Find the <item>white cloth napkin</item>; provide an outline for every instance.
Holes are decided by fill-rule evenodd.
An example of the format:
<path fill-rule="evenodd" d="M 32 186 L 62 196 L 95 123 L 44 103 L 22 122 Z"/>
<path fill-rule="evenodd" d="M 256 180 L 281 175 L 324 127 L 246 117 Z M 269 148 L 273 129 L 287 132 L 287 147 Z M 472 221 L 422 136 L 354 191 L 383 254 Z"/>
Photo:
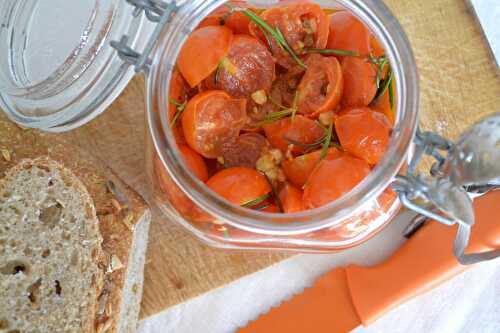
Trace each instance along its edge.
<path fill-rule="evenodd" d="M 335 267 L 351 263 L 370 265 L 381 261 L 392 253 L 404 240 L 401 235 L 407 223 L 407 216 L 403 216 L 396 220 L 380 234 L 361 246 L 338 254 L 318 255 L 298 255 L 266 269 L 251 275 L 146 319 L 140 323 L 139 333 L 230 333 L 267 310 L 311 285 L 319 276 Z M 355 329 L 354 333 L 400 333 L 500 333 L 500 260 L 487 263 L 483 263 L 437 288 L 395 309 L 369 327 Z"/>

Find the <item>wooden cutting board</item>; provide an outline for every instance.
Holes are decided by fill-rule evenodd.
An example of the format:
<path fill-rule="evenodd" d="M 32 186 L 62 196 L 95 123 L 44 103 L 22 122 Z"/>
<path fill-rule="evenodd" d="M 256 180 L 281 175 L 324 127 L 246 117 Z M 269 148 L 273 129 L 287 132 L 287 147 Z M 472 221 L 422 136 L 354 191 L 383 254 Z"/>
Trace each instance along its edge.
<path fill-rule="evenodd" d="M 500 80 L 474 18 L 468 11 L 465 0 L 386 0 L 387 4 L 404 27 L 413 46 L 419 68 L 421 87 L 421 123 L 423 129 L 435 131 L 453 139 L 466 127 L 485 115 L 500 111 Z M 154 214 L 146 266 L 144 294 L 141 316 L 146 317 L 193 297 L 284 259 L 286 255 L 265 253 L 228 253 L 206 247 L 184 231 L 158 214 Z M 131 82 L 126 90 L 105 113 L 89 124 L 70 133 L 58 135 L 91 151 L 110 166 L 127 182 L 147 198 L 149 197 L 144 168 L 144 139 L 145 135 L 144 108 L 144 81 L 140 76 Z"/>

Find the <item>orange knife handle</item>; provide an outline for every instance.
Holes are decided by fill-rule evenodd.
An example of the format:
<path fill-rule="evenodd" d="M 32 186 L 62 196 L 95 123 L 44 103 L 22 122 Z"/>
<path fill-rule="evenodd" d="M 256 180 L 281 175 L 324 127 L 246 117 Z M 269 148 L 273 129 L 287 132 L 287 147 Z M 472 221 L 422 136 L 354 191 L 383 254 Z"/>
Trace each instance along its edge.
<path fill-rule="evenodd" d="M 362 267 L 351 265 L 346 268 L 347 279 L 354 306 L 360 319 L 364 325 L 368 325 L 388 311 L 409 299 L 434 287 L 463 271 L 470 266 L 463 266 L 458 262 L 453 253 L 453 245 L 457 230 L 457 226 L 450 227 L 433 221 L 424 226 L 412 237 L 390 258 L 380 265 L 372 267 Z M 481 252 L 500 248 L 500 214 L 497 210 L 500 206 L 500 191 L 495 191 L 476 199 L 474 203 L 476 222 L 472 228 L 472 234 L 467 252 Z"/>

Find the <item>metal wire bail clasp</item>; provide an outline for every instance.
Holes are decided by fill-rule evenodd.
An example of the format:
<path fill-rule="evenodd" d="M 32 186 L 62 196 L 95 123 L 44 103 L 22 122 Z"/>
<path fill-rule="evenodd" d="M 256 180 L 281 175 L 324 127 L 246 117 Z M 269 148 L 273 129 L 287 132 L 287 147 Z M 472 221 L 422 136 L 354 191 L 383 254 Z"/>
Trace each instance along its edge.
<path fill-rule="evenodd" d="M 165 25 L 170 22 L 173 16 L 178 9 L 175 0 L 168 3 L 157 0 L 126 0 L 126 2 L 134 6 L 133 16 L 136 17 L 140 15 L 144 12 L 144 14 L 148 20 L 157 24 L 142 53 L 132 49 L 128 44 L 129 40 L 129 35 L 123 35 L 120 41 L 111 41 L 110 46 L 117 50 L 119 56 L 124 62 L 133 66 L 136 72 L 146 71 L 149 69 L 150 61 L 150 55 Z"/>
<path fill-rule="evenodd" d="M 392 188 L 398 193 L 402 204 L 421 215 L 447 225 L 458 224 L 458 229 L 454 244 L 454 253 L 460 263 L 465 264 L 471 264 L 500 257 L 500 249 L 481 253 L 465 254 L 469 240 L 472 226 L 475 220 L 471 196 L 477 195 L 477 188 L 484 192 L 496 189 L 500 186 L 500 113 L 496 113 L 482 120 L 463 133 L 456 144 L 434 133 L 417 131 L 415 142 L 415 153 L 411 161 L 406 174 L 398 176 Z M 418 172 L 417 167 L 425 156 L 430 156 L 435 160 L 427 177 Z"/>

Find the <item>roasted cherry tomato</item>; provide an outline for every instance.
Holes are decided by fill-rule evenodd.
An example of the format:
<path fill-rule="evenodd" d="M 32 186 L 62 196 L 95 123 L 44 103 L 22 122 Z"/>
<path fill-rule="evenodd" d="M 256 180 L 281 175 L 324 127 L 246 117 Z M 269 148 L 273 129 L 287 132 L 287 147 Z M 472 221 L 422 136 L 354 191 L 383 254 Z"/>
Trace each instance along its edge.
<path fill-rule="evenodd" d="M 391 131 L 390 123 L 386 116 L 369 108 L 363 107 L 344 110 L 335 120 L 335 127 L 340 143 L 345 150 L 353 155 L 365 160 L 367 162 L 372 165 L 378 163 L 385 152 L 389 142 Z"/>
<path fill-rule="evenodd" d="M 391 125 L 394 125 L 395 121 L 395 115 L 393 110 L 391 107 L 390 99 L 389 90 L 388 90 L 381 96 L 375 100 L 373 102 L 370 106 L 372 109 L 385 115 L 388 119 Z M 397 93 L 394 90 L 394 95 Z M 394 103 L 396 103 L 396 101 L 394 100 Z M 394 96 L 394 99 L 397 98 Z"/>
<path fill-rule="evenodd" d="M 288 181 L 290 181 L 294 185 L 300 188 L 302 188 L 306 182 L 310 175 L 318 164 L 321 156 L 321 150 L 317 150 L 317 151 L 296 157 L 291 160 L 286 160 L 282 162 L 282 168 Z M 343 154 L 337 149 L 332 147 L 328 151 L 327 155 L 324 159 L 332 159 L 340 157 Z"/>
<path fill-rule="evenodd" d="M 242 167 L 255 168 L 257 160 L 267 152 L 270 148 L 270 144 L 264 136 L 258 133 L 246 133 L 241 135 L 234 141 L 224 146 L 222 155 L 225 167 Z"/>
<path fill-rule="evenodd" d="M 334 57 L 327 57 L 316 54 L 312 54 L 306 61 L 307 69 L 298 87 L 298 104 L 300 113 L 314 116 L 320 113 L 334 110 L 341 100 L 344 83 L 342 70 L 338 60 Z"/>
<path fill-rule="evenodd" d="M 283 35 L 289 46 L 294 50 L 297 55 L 303 55 L 306 48 L 325 48 L 328 39 L 329 27 L 328 16 L 324 13 L 319 5 L 310 3 L 300 3 L 296 4 L 291 4 L 285 7 L 278 7 L 267 9 L 260 15 L 263 20 L 273 27 L 278 29 Z M 280 65 L 286 68 L 291 68 L 297 64 L 295 60 L 271 37 L 267 38 L 271 44 L 271 50 Z M 250 32 L 267 44 L 267 40 L 258 26 L 253 21 L 250 25 Z"/>
<path fill-rule="evenodd" d="M 302 191 L 290 184 L 286 183 L 279 193 L 279 197 L 283 207 L 284 213 L 297 213 L 305 210 L 303 203 L 303 195 Z"/>
<path fill-rule="evenodd" d="M 330 15 L 330 29 L 327 46 L 328 49 L 333 49 L 358 52 L 361 56 L 366 56 L 370 53 L 371 47 L 370 42 L 371 34 L 367 27 L 353 15 L 346 11 L 340 11 Z"/>
<path fill-rule="evenodd" d="M 197 27 L 200 28 L 206 26 L 225 26 L 229 28 L 236 34 L 250 34 L 249 29 L 250 19 L 240 11 L 235 11 L 231 13 L 228 7 L 223 5 L 218 8 L 201 22 Z M 247 8 L 248 6 L 242 1 L 229 1 L 233 6 L 241 8 Z"/>
<path fill-rule="evenodd" d="M 377 72 L 377 67 L 368 60 L 366 59 L 355 57 L 345 57 L 342 61 L 342 69 L 344 80 L 344 88 L 342 100 L 342 107 L 367 106 L 371 103 L 377 92 L 376 80 Z"/>
<path fill-rule="evenodd" d="M 217 88 L 224 90 L 234 97 L 239 98 L 247 98 L 252 94 L 260 90 L 269 91 L 275 78 L 275 63 L 272 55 L 266 47 L 259 41 L 251 36 L 241 35 L 234 36 L 234 38 L 227 57 L 223 59 L 217 73 L 214 78 L 216 81 Z"/>
<path fill-rule="evenodd" d="M 294 144 L 292 152 L 298 154 L 305 152 L 307 149 L 295 143 L 306 144 L 304 145 L 315 143 L 321 140 L 325 134 L 325 130 L 316 122 L 310 119 L 300 115 L 296 115 L 294 119 L 288 118 L 282 119 L 263 126 L 267 138 L 271 145 L 279 149 L 284 153 L 287 153 L 289 145 Z"/>
<path fill-rule="evenodd" d="M 183 129 L 186 140 L 190 147 L 203 156 L 207 158 L 214 158 L 221 156 L 223 146 L 227 143 L 235 139 L 246 122 L 246 100 L 242 99 L 234 99 L 225 92 L 216 90 L 203 92 L 198 94 L 189 101 L 182 115 L 182 121 Z"/>
<path fill-rule="evenodd" d="M 186 164 L 189 169 L 197 178 L 203 182 L 206 182 L 208 179 L 208 170 L 205 162 L 203 158 L 197 153 L 190 148 L 186 146 L 179 146 L 179 150 Z"/>
<path fill-rule="evenodd" d="M 186 219 L 192 221 L 200 222 L 204 221 L 208 222 L 212 220 L 210 216 L 195 205 L 184 193 L 171 178 L 165 169 L 161 161 L 157 155 L 155 154 L 153 168 L 154 166 L 154 172 L 157 178 L 160 191 L 166 196 L 166 198 L 177 211 Z M 191 170 L 197 177 L 201 176 L 204 177 L 203 172 L 199 172 L 201 167 L 198 163 L 189 163 L 194 166 L 196 168 Z M 184 159 L 187 163 L 192 158 Z M 181 151 L 183 157 L 187 156 Z M 192 167 L 189 164 L 188 167 Z M 197 153 L 191 152 L 195 154 Z"/>
<path fill-rule="evenodd" d="M 345 155 L 338 158 L 330 160 L 322 160 L 310 176 L 304 188 L 304 193 L 303 197 L 304 203 L 306 209 L 312 209 L 326 205 L 349 192 L 365 178 L 370 173 L 370 167 L 365 161 L 348 155 Z"/>
<path fill-rule="evenodd" d="M 177 69 L 173 71 L 172 76 L 170 83 L 169 96 L 169 104 L 168 113 L 169 124 L 171 124 L 175 116 L 178 111 L 178 107 L 182 107 L 183 103 L 187 103 L 188 93 L 188 88 L 183 78 Z M 185 144 L 186 142 L 184 136 L 180 119 L 177 119 L 175 126 L 171 127 L 175 139 L 178 144 Z"/>
<path fill-rule="evenodd" d="M 235 167 L 225 169 L 212 176 L 207 182 L 207 186 L 222 197 L 234 204 L 240 206 L 262 197 L 271 191 L 271 187 L 265 176 L 264 176 L 253 168 Z"/>
<path fill-rule="evenodd" d="M 221 26 L 207 26 L 196 30 L 188 37 L 180 52 L 177 62 L 178 67 L 181 73 L 191 87 L 195 87 L 211 74 L 216 69 L 223 58 L 227 56 L 233 39 L 233 32 L 228 28 Z"/>

